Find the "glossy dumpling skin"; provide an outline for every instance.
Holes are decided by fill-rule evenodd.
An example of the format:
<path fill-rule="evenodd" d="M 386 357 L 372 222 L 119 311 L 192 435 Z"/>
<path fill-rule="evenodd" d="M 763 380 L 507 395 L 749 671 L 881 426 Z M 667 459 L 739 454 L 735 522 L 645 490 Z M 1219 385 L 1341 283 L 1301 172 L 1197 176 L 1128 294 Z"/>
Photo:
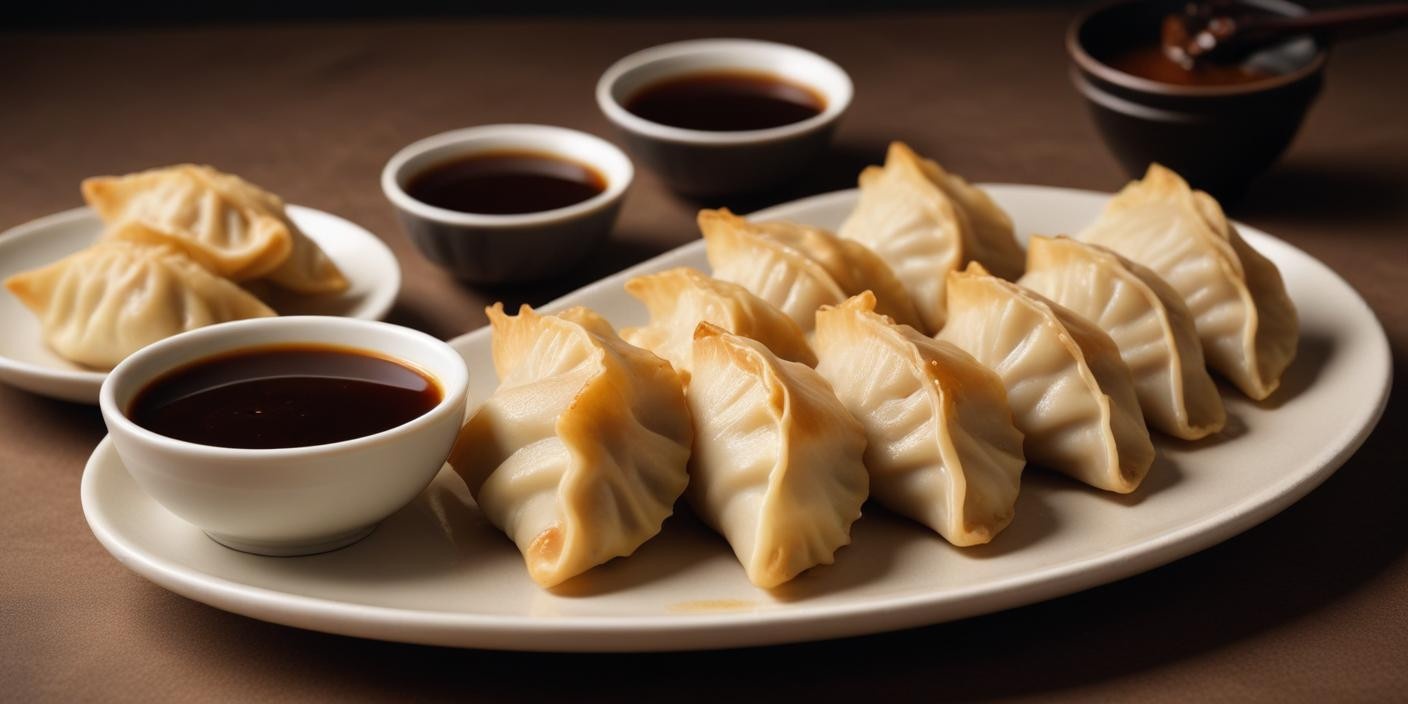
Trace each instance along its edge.
<path fill-rule="evenodd" d="M 773 305 L 735 284 L 711 278 L 694 269 L 683 267 L 631 279 L 625 285 L 626 291 L 646 305 L 651 319 L 647 326 L 623 329 L 621 335 L 627 342 L 651 351 L 671 362 L 684 381 L 689 382 L 694 332 L 699 322 L 709 322 L 729 332 L 760 341 L 781 358 L 815 367 L 816 357 L 810 348 L 800 327 Z"/>
<path fill-rule="evenodd" d="M 486 310 L 493 328 L 492 356 L 501 384 L 464 426 L 449 461 L 463 478 L 485 516 L 518 545 L 532 579 L 549 588 L 618 556 L 629 555 L 658 532 L 688 482 L 687 466 L 693 431 L 679 378 L 667 361 L 622 341 L 605 321 L 587 309 L 575 308 L 545 317 L 524 305 L 517 316 L 506 315 L 500 303 Z"/>
<path fill-rule="evenodd" d="M 1298 344 L 1298 317 L 1277 267 L 1245 243 L 1210 195 L 1193 189 L 1174 172 L 1154 163 L 1141 181 L 1132 182 L 1116 195 L 1097 222 L 1076 237 L 1083 241 L 1102 245 L 1156 272 L 1181 295 L 1193 316 L 1207 362 L 1252 399 L 1264 399 L 1277 389 L 1283 372 L 1293 360 Z"/>
<path fill-rule="evenodd" d="M 753 222 L 722 209 L 701 211 L 697 220 L 706 241 L 706 253 L 715 277 L 738 284 L 783 310 L 807 333 L 813 328 L 815 311 L 822 305 L 836 304 L 865 290 L 874 291 L 881 312 L 903 322 L 921 325 L 919 315 L 903 285 L 881 258 L 860 244 L 840 238 L 822 229 L 790 222 Z"/>
<path fill-rule="evenodd" d="M 1221 430 L 1227 418 L 1219 393 L 1207 370 L 1192 315 L 1177 292 L 1152 271 L 1104 248 L 1063 237 L 1052 238 L 1033 236 L 1028 244 L 1027 272 L 1018 283 L 1086 318 L 1111 336 L 1132 374 L 1141 408 L 1149 425 L 1177 438 L 1195 440 Z"/>
<path fill-rule="evenodd" d="M 870 472 L 870 494 L 887 508 L 927 525 L 956 546 L 986 544 L 1012 521 L 1024 463 L 1021 432 L 1016 429 L 1001 378 L 958 347 L 926 336 L 874 312 L 873 299 L 866 293 L 818 312 L 814 342 L 820 360 L 816 370 L 829 381 L 846 409 L 866 428 L 865 464 Z"/>
<path fill-rule="evenodd" d="M 863 461 L 866 438 L 862 426 L 848 414 L 825 380 L 807 365 L 780 360 L 762 344 L 702 322 L 696 334 L 693 353 L 694 373 L 687 393 L 690 407 L 697 428 L 688 497 L 696 513 L 728 541 L 753 584 L 768 589 L 782 584 L 815 565 L 832 563 L 836 550 L 850 542 L 850 528 L 868 494 L 868 476 Z"/>
<path fill-rule="evenodd" d="M 180 251 L 170 247 L 117 240 L 102 241 L 47 266 L 10 277 L 4 285 L 39 317 L 45 341 L 62 358 L 97 369 L 109 369 L 139 348 L 181 332 L 216 323 L 275 315 L 274 311 L 234 283 L 211 274 Z M 121 228 L 140 228 L 130 222 Z"/>
<path fill-rule="evenodd" d="M 1133 492 L 1143 480 L 1154 458 L 1154 449 L 1135 394 L 1132 377 L 1111 337 L 1080 316 L 1026 289 L 987 274 L 979 265 L 971 264 L 966 271 L 949 274 L 949 322 L 937 338 L 958 345 L 1002 378 L 1016 427 L 1023 433 L 1026 460 L 1064 473 L 1097 488 L 1122 493 Z"/>
<path fill-rule="evenodd" d="M 288 219 L 282 199 L 233 175 L 222 173 L 210 167 L 184 164 L 126 175 L 88 178 L 81 184 L 85 199 L 107 224 L 134 219 L 147 227 L 142 230 L 114 231 L 118 235 L 168 244 L 179 248 L 214 273 L 239 282 L 262 277 L 292 291 L 308 294 L 341 292 L 349 284 L 325 253 Z"/>
<path fill-rule="evenodd" d="M 889 264 L 910 293 L 928 333 L 941 329 L 945 319 L 945 275 L 975 260 L 1003 278 L 1013 280 L 1022 274 L 1024 255 L 1015 238 L 1011 220 L 984 191 L 921 156 L 900 141 L 890 144 L 884 167 L 869 167 L 861 173 L 858 205 L 840 228 L 839 234 L 868 246 Z"/>

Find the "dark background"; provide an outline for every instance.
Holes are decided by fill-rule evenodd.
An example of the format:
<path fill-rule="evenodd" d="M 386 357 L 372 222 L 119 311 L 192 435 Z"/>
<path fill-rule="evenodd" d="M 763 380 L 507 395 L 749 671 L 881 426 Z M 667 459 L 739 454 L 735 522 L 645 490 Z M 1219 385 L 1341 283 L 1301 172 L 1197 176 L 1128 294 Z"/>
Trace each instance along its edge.
<path fill-rule="evenodd" d="M 1220 545 L 1141 575 L 1055 600 L 968 620 L 883 635 L 783 647 L 688 654 L 601 656 L 496 653 L 384 643 L 303 631 L 233 615 L 172 594 L 127 570 L 98 545 L 83 519 L 78 490 L 85 460 L 105 431 L 96 410 L 0 387 L 0 701 L 452 701 L 847 702 L 1015 700 L 1173 702 L 1404 701 L 1408 686 L 1408 443 L 1408 245 L 1408 37 L 1406 32 L 1336 47 L 1322 96 L 1286 157 L 1255 184 L 1232 214 L 1299 247 L 1340 272 L 1370 303 L 1389 333 L 1399 382 L 1376 433 L 1327 483 L 1279 515 Z M 466 125 L 510 121 L 561 124 L 608 136 L 611 128 L 590 98 L 602 69 L 631 50 L 691 36 L 755 36 L 812 47 L 839 61 L 862 88 L 822 169 L 769 202 L 851 186 L 860 167 L 881 160 L 886 141 L 900 137 L 971 180 L 1029 183 L 1113 191 L 1127 179 L 1106 152 L 1069 80 L 1060 37 L 1077 8 L 1071 3 L 971 2 L 917 3 L 431 3 L 406 0 L 392 4 L 136 2 L 95 5 L 30 1 L 1 15 L 0 47 L 0 229 L 80 204 L 79 179 L 181 161 L 211 162 L 299 203 L 342 215 L 384 237 L 406 273 L 393 321 L 449 338 L 484 324 L 483 304 L 511 296 L 537 303 L 694 238 L 694 205 L 674 197 L 642 167 L 613 236 L 597 258 L 551 290 L 480 293 L 460 286 L 414 251 L 380 192 L 376 174 L 395 150 L 417 138 Z"/>
<path fill-rule="evenodd" d="M 933 11 L 1074 8 L 1099 4 L 1074 0 L 884 0 L 869 2 L 854 0 L 771 0 L 765 1 L 729 0 L 627 0 L 615 2 L 593 2 L 582 0 L 538 0 L 477 2 L 472 0 L 387 0 L 383 2 L 318 0 L 219 2 L 164 0 L 136 0 L 128 2 L 25 2 L 23 6 L 4 8 L 0 28 L 65 29 L 135 26 L 182 26 L 278 20 L 299 21 L 338 19 L 370 21 L 397 18 L 555 16 L 608 18 L 627 16 L 675 17 L 761 17 L 796 15 L 819 16 L 856 13 L 866 14 L 905 11 Z M 1308 0 L 1298 3 L 1311 8 L 1369 3 L 1364 0 L 1349 3 L 1326 0 Z"/>

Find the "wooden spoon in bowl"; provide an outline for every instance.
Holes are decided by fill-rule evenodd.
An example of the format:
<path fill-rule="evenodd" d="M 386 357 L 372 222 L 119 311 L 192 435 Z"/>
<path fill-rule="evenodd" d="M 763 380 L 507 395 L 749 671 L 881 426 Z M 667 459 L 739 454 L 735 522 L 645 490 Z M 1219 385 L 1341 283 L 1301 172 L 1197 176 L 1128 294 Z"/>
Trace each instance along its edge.
<path fill-rule="evenodd" d="M 1167 57 L 1189 71 L 1201 63 L 1232 65 L 1239 63 L 1258 50 L 1296 36 L 1310 35 L 1323 42 L 1373 34 L 1396 28 L 1408 22 L 1408 2 L 1357 6 L 1315 12 L 1293 17 L 1258 13 L 1255 8 L 1230 0 L 1205 0 L 1187 3 L 1183 12 L 1166 16 L 1162 28 L 1162 47 Z"/>

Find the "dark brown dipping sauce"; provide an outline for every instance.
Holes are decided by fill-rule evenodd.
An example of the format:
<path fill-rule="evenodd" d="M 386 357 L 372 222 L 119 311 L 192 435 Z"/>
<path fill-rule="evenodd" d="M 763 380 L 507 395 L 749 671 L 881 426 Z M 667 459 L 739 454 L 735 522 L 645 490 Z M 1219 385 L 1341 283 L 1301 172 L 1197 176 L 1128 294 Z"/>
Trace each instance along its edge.
<path fill-rule="evenodd" d="M 649 121 L 680 128 L 710 131 L 740 131 L 772 128 L 795 123 L 814 117 L 825 110 L 825 101 L 815 90 L 772 74 L 758 72 L 729 71 L 692 74 L 660 82 L 646 87 L 629 98 L 624 105 L 627 111 Z"/>
<path fill-rule="evenodd" d="M 333 346 L 291 345 L 254 347 L 200 360 L 159 377 L 139 392 L 126 415 L 139 426 L 168 437 L 199 444 L 231 448 L 264 449 L 310 446 L 350 440 L 397 427 L 432 410 L 442 399 L 441 388 L 425 374 L 400 363 L 365 351 Z"/>
<path fill-rule="evenodd" d="M 1207 62 L 1198 62 L 1192 70 L 1183 67 L 1167 56 L 1159 44 L 1133 48 L 1112 56 L 1105 61 L 1109 66 L 1128 74 L 1163 83 L 1182 86 L 1222 86 L 1246 84 L 1266 79 L 1274 74 L 1248 65 L 1224 65 Z"/>
<path fill-rule="evenodd" d="M 499 151 L 474 154 L 437 164 L 411 177 L 405 191 L 415 199 L 436 207 L 468 213 L 498 215 L 533 213 L 571 206 L 596 196 L 606 190 L 606 180 L 600 173 L 588 166 L 550 154 L 524 151 Z"/>

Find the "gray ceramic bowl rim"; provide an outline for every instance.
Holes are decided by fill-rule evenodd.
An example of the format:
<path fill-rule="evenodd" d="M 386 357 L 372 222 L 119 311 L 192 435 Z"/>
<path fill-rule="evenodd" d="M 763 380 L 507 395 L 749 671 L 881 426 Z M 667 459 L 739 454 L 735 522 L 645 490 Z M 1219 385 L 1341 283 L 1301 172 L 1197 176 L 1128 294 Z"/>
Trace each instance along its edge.
<path fill-rule="evenodd" d="M 691 145 L 720 147 L 758 144 L 789 139 L 817 131 L 837 121 L 848 110 L 854 95 L 854 85 L 848 73 L 831 59 L 802 47 L 776 42 L 739 38 L 703 38 L 667 43 L 636 51 L 617 60 L 599 78 L 596 88 L 596 100 L 601 111 L 620 128 L 654 140 Z M 835 74 L 839 87 L 835 94 L 826 93 L 826 110 L 808 119 L 776 127 L 755 130 L 713 131 L 674 127 L 642 118 L 626 110 L 614 95 L 615 85 L 629 73 L 650 64 L 669 60 L 694 50 L 701 52 L 713 49 L 730 47 L 793 53 L 807 56 Z M 814 88 L 814 82 L 797 76 L 786 76 Z"/>
<path fill-rule="evenodd" d="M 1272 76 L 1263 80 L 1230 86 L 1178 86 L 1135 76 L 1115 69 L 1097 60 L 1086 51 L 1079 39 L 1080 30 L 1095 16 L 1118 6 L 1139 4 L 1139 0 L 1113 0 L 1085 11 L 1076 17 L 1068 27 L 1065 44 L 1068 54 L 1079 67 L 1103 80 L 1138 92 L 1181 97 L 1219 97 L 1256 94 L 1273 90 L 1301 81 L 1320 72 L 1326 63 L 1328 52 L 1325 47 L 1317 45 L 1315 54 L 1310 61 L 1293 71 Z M 1283 0 L 1259 0 L 1266 8 L 1292 16 L 1306 13 L 1305 8 Z"/>
<path fill-rule="evenodd" d="M 498 123 L 462 128 L 439 133 L 416 141 L 397 151 L 388 161 L 381 174 L 381 187 L 386 198 L 397 208 L 424 219 L 452 226 L 530 230 L 566 221 L 578 220 L 608 208 L 623 197 L 634 178 L 634 167 L 628 156 L 613 143 L 589 133 L 558 126 L 524 123 Z M 600 171 L 607 181 L 607 188 L 592 198 L 569 206 L 523 214 L 488 214 L 463 212 L 437 207 L 414 198 L 401 186 L 399 177 L 411 160 L 427 152 L 459 144 L 472 145 L 477 141 L 497 134 L 515 134 L 524 135 L 520 140 L 526 149 L 538 150 L 590 166 Z M 611 154 L 621 168 L 617 176 L 612 176 L 613 169 L 588 159 L 540 144 L 533 136 L 548 134 L 585 141 Z M 476 151 L 467 147 L 462 153 L 468 155 Z"/>

